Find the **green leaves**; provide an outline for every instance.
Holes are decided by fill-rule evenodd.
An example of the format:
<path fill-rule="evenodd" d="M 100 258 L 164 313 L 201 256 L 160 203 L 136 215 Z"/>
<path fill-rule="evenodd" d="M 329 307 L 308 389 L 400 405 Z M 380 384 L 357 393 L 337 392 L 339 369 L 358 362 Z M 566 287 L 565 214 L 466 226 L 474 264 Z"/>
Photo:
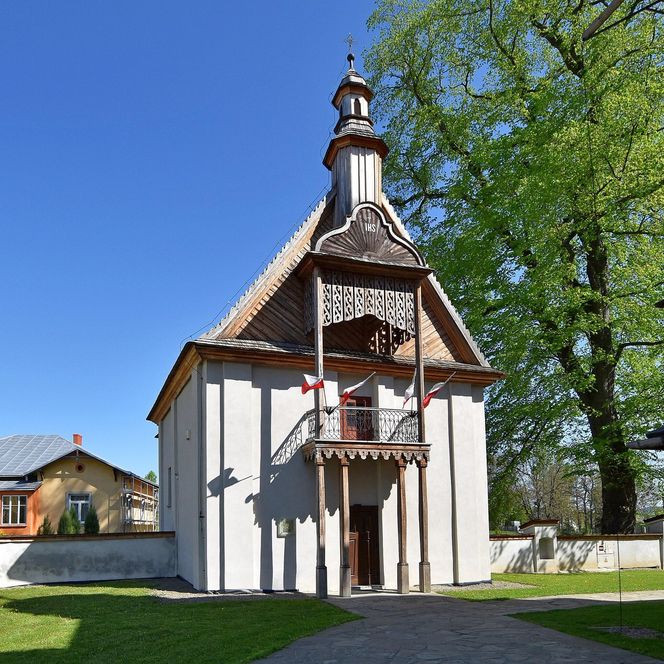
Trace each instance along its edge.
<path fill-rule="evenodd" d="M 661 73 L 662 25 L 647 11 L 584 44 L 580 36 L 598 12 L 596 5 L 555 0 L 381 2 L 369 23 L 379 37 L 367 57 L 390 152 L 384 173 L 389 196 L 413 229 L 424 253 L 489 359 L 510 376 L 488 393 L 489 445 L 499 471 L 530 447 L 531 430 L 545 427 L 539 444 L 561 446 L 576 453 L 582 445 L 591 444 L 590 465 L 609 454 L 625 456 L 624 442 L 643 433 L 663 410 L 662 347 L 625 345 L 662 339 L 662 312 L 651 305 L 664 296 L 664 80 Z M 623 459 L 606 463 L 625 474 L 619 479 L 632 512 L 634 478 Z"/>

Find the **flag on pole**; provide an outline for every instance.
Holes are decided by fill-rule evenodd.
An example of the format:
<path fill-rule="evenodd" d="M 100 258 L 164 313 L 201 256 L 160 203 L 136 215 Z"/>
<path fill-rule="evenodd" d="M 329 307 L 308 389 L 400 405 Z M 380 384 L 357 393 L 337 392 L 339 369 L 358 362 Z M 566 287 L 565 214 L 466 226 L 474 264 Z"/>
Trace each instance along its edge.
<path fill-rule="evenodd" d="M 434 398 L 441 389 L 449 382 L 456 372 L 455 372 L 450 376 L 443 382 L 437 383 L 427 392 L 422 402 L 422 408 L 426 408 L 429 404 L 432 398 Z"/>
<path fill-rule="evenodd" d="M 366 384 L 375 374 L 377 372 L 374 372 L 362 381 L 346 389 L 343 393 L 340 399 L 340 405 L 344 405 L 352 395 L 356 391 Z"/>
<path fill-rule="evenodd" d="M 303 374 L 305 380 L 304 381 L 301 387 L 302 394 L 306 394 L 308 391 L 323 388 L 324 384 L 323 377 L 317 377 L 305 374 Z"/>
<path fill-rule="evenodd" d="M 415 390 L 415 383 L 416 379 L 417 371 L 415 371 L 412 382 L 405 391 L 404 400 L 402 408 L 404 408 L 408 402 L 413 398 Z"/>

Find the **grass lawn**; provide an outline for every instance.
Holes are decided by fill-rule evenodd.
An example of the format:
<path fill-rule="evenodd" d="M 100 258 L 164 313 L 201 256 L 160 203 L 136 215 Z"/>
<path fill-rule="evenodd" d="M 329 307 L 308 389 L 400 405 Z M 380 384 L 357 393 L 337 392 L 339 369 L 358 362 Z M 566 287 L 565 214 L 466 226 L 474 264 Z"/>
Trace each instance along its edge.
<path fill-rule="evenodd" d="M 471 585 L 467 590 L 438 591 L 442 594 L 462 599 L 473 600 L 501 600 L 531 597 L 606 592 L 619 592 L 618 572 L 580 572 L 578 573 L 548 574 L 492 574 L 492 580 L 528 584 L 528 588 L 495 588 L 483 590 L 473 590 Z M 622 592 L 644 590 L 664 590 L 664 570 L 630 570 L 621 572 Z"/>
<path fill-rule="evenodd" d="M 642 636 L 629 636 L 619 633 L 611 633 L 595 628 L 600 627 L 616 627 L 620 625 L 619 607 L 617 603 L 593 606 L 575 609 L 516 614 L 515 617 L 563 632 L 603 643 L 664 660 L 664 638 L 646 638 Z M 664 630 L 664 602 L 660 601 L 622 603 L 623 626 L 647 628 L 658 631 Z"/>
<path fill-rule="evenodd" d="M 149 594 L 149 582 L 111 582 L 96 584 L 28 587 L 0 590 L 0 661 L 4 664 L 45 662 L 94 663 L 187 661 L 198 662 L 249 662 L 282 648 L 294 640 L 357 617 L 329 604 L 312 599 L 270 599 L 245 601 L 171 602 L 161 601 Z"/>

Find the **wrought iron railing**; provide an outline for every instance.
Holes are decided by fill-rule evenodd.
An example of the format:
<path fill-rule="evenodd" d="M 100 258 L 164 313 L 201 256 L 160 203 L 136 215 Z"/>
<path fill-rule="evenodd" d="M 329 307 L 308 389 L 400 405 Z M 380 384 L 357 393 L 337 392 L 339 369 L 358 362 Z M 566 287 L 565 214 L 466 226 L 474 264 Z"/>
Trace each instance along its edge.
<path fill-rule="evenodd" d="M 320 415 L 320 431 L 316 433 L 316 424 L 315 409 L 307 412 L 307 440 L 319 439 L 328 440 L 367 441 L 383 443 L 419 443 L 419 437 L 417 413 L 407 410 L 366 407 L 338 407 L 333 409 L 321 410 Z"/>

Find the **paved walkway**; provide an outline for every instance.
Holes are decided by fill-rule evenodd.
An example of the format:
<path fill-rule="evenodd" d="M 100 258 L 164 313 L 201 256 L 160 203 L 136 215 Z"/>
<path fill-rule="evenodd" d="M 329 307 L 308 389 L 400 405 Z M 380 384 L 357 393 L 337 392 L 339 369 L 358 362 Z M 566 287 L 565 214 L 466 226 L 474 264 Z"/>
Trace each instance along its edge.
<path fill-rule="evenodd" d="M 510 613 L 578 607 L 605 601 L 617 601 L 617 594 L 499 601 L 471 602 L 443 596 L 414 593 L 404 596 L 374 593 L 345 599 L 332 597 L 329 602 L 360 615 L 365 619 L 337 626 L 296 642 L 263 661 L 297 664 L 389 663 L 400 664 L 431 662 L 442 662 L 460 664 L 516 663 L 557 664 L 567 662 L 614 664 L 644 664 L 659 661 L 598 643 L 578 638 L 509 617 Z M 623 600 L 664 599 L 664 592 L 624 593 Z"/>

